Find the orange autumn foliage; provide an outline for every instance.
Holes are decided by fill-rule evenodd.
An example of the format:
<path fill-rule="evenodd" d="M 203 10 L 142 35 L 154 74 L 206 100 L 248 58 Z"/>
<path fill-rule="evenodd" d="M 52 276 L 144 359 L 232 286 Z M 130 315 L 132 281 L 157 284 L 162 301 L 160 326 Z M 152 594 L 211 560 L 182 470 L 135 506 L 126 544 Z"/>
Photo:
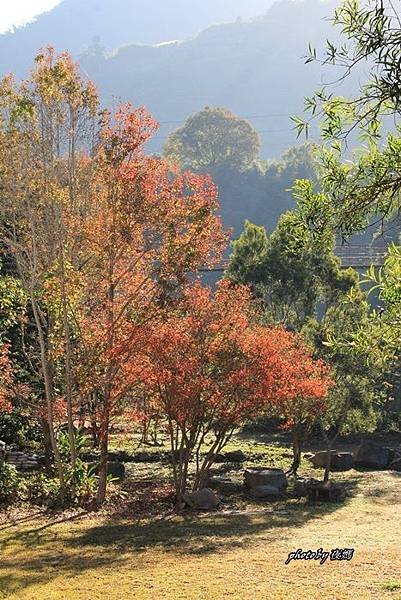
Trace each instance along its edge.
<path fill-rule="evenodd" d="M 6 345 L 0 343 L 0 411 L 9 412 L 11 408 L 10 400 L 13 394 L 13 374 L 9 358 L 8 349 Z"/>
<path fill-rule="evenodd" d="M 206 264 L 213 264 L 219 259 L 227 237 L 216 214 L 218 206 L 217 191 L 209 177 L 180 172 L 163 159 L 144 155 L 143 146 L 158 126 L 144 108 L 137 109 L 125 104 L 114 116 L 104 112 L 95 162 L 97 171 L 92 183 L 95 200 L 79 224 L 82 234 L 82 253 L 85 258 L 85 266 L 81 269 L 82 302 L 77 311 L 83 353 L 88 367 L 83 386 L 107 389 L 110 401 L 110 410 L 118 410 L 118 403 L 133 383 L 127 378 L 123 363 L 136 356 L 143 344 L 141 324 L 157 316 L 190 272 Z"/>
<path fill-rule="evenodd" d="M 282 328 L 266 327 L 252 324 L 252 302 L 250 292 L 246 287 L 232 287 L 224 280 L 219 285 L 215 294 L 198 284 L 186 290 L 179 310 L 147 329 L 146 357 L 137 368 L 136 377 L 142 376 L 148 387 L 157 395 L 166 413 L 179 423 L 196 423 L 200 417 L 210 412 L 215 420 L 234 426 L 263 413 L 272 405 L 282 407 L 306 397 L 313 401 L 315 412 L 324 411 L 324 400 L 330 384 L 328 367 L 321 361 L 314 360 L 310 351 L 297 335 Z"/>
<path fill-rule="evenodd" d="M 209 177 L 181 171 L 162 158 L 145 155 L 143 146 L 158 126 L 144 108 L 135 109 L 125 104 L 113 115 L 106 111 L 102 114 L 101 127 L 93 160 L 93 175 L 88 182 L 91 201 L 75 219 L 70 219 L 70 227 L 80 231 L 80 251 L 82 258 L 74 298 L 74 319 L 79 341 L 75 358 L 75 371 L 81 395 L 95 399 L 97 418 L 100 424 L 99 432 L 101 455 L 99 501 L 104 500 L 107 459 L 107 442 L 110 419 L 121 411 L 128 396 L 134 394 L 138 380 L 127 366 L 136 365 L 147 337 L 143 325 L 159 318 L 172 302 L 191 272 L 206 264 L 211 265 L 218 261 L 227 239 L 218 216 L 217 190 Z"/>
<path fill-rule="evenodd" d="M 196 456 L 195 488 L 202 485 L 215 456 L 225 445 L 236 428 L 248 420 L 266 414 L 272 407 L 280 411 L 292 403 L 293 407 L 305 400 L 314 408 L 315 415 L 326 408 L 324 400 L 330 384 L 328 367 L 320 361 L 315 361 L 310 351 L 297 335 L 280 328 L 265 327 L 257 324 L 251 291 L 245 286 L 232 287 L 227 281 L 221 281 L 215 293 L 197 283 L 186 288 L 174 311 L 145 327 L 142 352 L 134 364 L 126 363 L 126 378 L 142 382 L 159 411 L 167 420 L 170 437 L 177 498 L 181 498 L 185 492 L 189 457 L 194 452 Z M 210 443 L 205 457 L 202 448 L 207 435 Z"/>

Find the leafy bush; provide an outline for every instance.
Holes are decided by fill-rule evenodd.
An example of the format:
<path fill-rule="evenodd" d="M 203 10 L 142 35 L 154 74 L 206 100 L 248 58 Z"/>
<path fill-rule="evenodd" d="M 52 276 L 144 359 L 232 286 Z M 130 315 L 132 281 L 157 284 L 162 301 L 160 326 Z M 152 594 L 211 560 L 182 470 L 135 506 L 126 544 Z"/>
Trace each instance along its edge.
<path fill-rule="evenodd" d="M 60 454 L 63 462 L 68 463 L 70 460 L 71 449 L 70 448 L 70 441 L 68 431 L 60 429 L 57 437 Z M 76 453 L 79 458 L 80 454 L 90 446 L 87 436 L 79 429 L 74 432 L 75 447 Z"/>
<path fill-rule="evenodd" d="M 56 479 L 50 478 L 44 474 L 35 474 L 27 477 L 25 480 L 25 484 L 24 499 L 34 504 L 51 506 L 59 504 L 61 501 L 61 493 L 59 481 Z"/>
<path fill-rule="evenodd" d="M 58 434 L 58 441 L 61 457 L 65 467 L 66 479 L 66 488 L 67 492 L 65 499 L 80 506 L 86 506 L 92 502 L 95 498 L 97 487 L 98 478 L 95 467 L 89 465 L 80 458 L 81 453 L 88 447 L 88 441 L 86 435 L 80 430 L 75 431 L 75 447 L 77 456 L 76 460 L 75 469 L 72 469 L 70 462 L 71 450 L 68 432 L 60 430 Z"/>
<path fill-rule="evenodd" d="M 22 497 L 24 489 L 24 482 L 14 466 L 7 463 L 0 463 L 0 504 L 8 504 L 14 502 Z"/>
<path fill-rule="evenodd" d="M 22 448 L 28 446 L 33 442 L 40 442 L 42 437 L 40 429 L 37 424 L 33 423 L 27 416 L 23 415 L 16 411 L 13 411 L 9 413 L 0 411 L 0 440 L 4 441 L 7 445 L 15 444 Z"/>

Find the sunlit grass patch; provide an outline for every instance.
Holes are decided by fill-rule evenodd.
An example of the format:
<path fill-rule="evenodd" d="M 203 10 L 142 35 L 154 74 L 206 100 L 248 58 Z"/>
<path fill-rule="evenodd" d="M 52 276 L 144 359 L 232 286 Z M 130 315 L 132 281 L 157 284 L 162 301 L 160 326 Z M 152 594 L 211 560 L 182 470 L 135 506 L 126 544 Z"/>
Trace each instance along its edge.
<path fill-rule="evenodd" d="M 401 580 L 395 581 L 397 580 L 391 580 L 383 583 L 382 586 L 383 589 L 389 591 L 394 591 L 401 590 Z"/>

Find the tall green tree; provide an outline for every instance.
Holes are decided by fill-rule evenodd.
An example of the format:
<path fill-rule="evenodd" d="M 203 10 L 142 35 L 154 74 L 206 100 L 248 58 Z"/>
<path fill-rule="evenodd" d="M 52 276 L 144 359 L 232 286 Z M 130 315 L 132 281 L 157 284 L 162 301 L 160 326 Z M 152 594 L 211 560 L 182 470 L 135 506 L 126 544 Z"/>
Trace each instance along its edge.
<path fill-rule="evenodd" d="M 305 101 L 310 118 L 293 117 L 298 133 L 308 132 L 311 120 L 319 119 L 323 141 L 327 142 L 321 156 L 320 175 L 320 192 L 316 192 L 308 182 L 297 183 L 297 192 L 301 196 L 305 219 L 311 227 L 317 229 L 329 223 L 345 237 L 363 230 L 374 221 L 391 219 L 400 210 L 401 174 L 401 142 L 400 138 L 401 94 L 401 10 L 398 3 L 388 0 L 368 0 L 362 3 L 357 0 L 344 0 L 335 11 L 332 20 L 334 26 L 340 29 L 344 43 L 339 45 L 328 41 L 326 53 L 320 57 L 314 48 L 310 47 L 307 61 L 317 61 L 324 65 L 333 65 L 340 74 L 340 82 L 348 77 L 361 65 L 368 66 L 370 77 L 363 83 L 355 97 L 347 98 L 338 94 L 339 84 L 334 89 L 326 85 Z M 365 146 L 345 158 L 345 152 L 349 152 L 348 143 L 356 132 Z M 393 131 L 386 136 L 381 133 L 383 126 Z"/>
<path fill-rule="evenodd" d="M 340 28 L 345 43 L 338 45 L 328 42 L 325 55 L 319 57 L 315 49 L 310 47 L 307 62 L 317 61 L 325 65 L 332 65 L 341 72 L 340 82 L 352 74 L 359 65 L 368 65 L 370 75 L 353 98 L 347 98 L 338 94 L 338 84 L 335 91 L 328 85 L 306 100 L 306 109 L 311 114 L 309 119 L 293 117 L 298 133 L 308 132 L 311 119 L 319 119 L 324 145 L 321 154 L 319 172 L 319 188 L 309 180 L 297 180 L 294 189 L 300 210 L 300 217 L 313 236 L 319 237 L 322 231 L 329 227 L 336 233 L 346 238 L 357 232 L 365 232 L 369 226 L 380 224 L 382 230 L 399 228 L 398 216 L 401 205 L 401 138 L 400 134 L 401 98 L 401 10 L 398 3 L 388 0 L 368 0 L 362 3 L 357 0 L 343 0 L 335 11 L 332 21 L 334 26 Z M 399 341 L 401 332 L 400 273 L 400 249 L 393 245 L 382 269 L 371 267 L 365 280 L 377 294 L 380 308 L 369 312 L 368 318 L 347 332 L 338 331 L 328 336 L 328 342 L 334 352 L 354 361 L 361 357 L 370 363 L 378 362 L 393 382 L 399 367 L 401 352 Z M 349 142 L 355 138 L 356 133 L 363 145 L 349 154 Z M 393 129 L 390 134 L 381 134 L 384 127 Z"/>
<path fill-rule="evenodd" d="M 364 431 L 374 431 L 379 422 L 386 397 L 385 390 L 386 376 L 370 347 L 366 347 L 364 352 L 350 352 L 346 340 L 352 340 L 356 333 L 368 327 L 370 308 L 366 294 L 356 285 L 348 293 L 341 296 L 327 311 L 321 321 L 312 318 L 303 329 L 303 334 L 315 349 L 315 355 L 324 360 L 331 365 L 331 373 L 334 384 L 330 389 L 326 402 L 326 410 L 319 420 L 320 428 L 327 447 L 327 460 L 324 479 L 328 482 L 331 465 L 331 451 L 339 435 Z M 329 343 L 334 337 L 343 340 L 342 344 Z"/>
<path fill-rule="evenodd" d="M 248 121 L 237 116 L 227 109 L 219 107 L 215 108 L 207 107 L 188 118 L 183 127 L 170 134 L 164 146 L 164 154 L 179 163 L 181 167 L 193 170 L 212 171 L 216 169 L 230 167 L 236 169 L 245 169 L 258 159 L 261 145 L 259 135 Z"/>
<path fill-rule="evenodd" d="M 282 215 L 276 228 L 269 237 L 264 229 L 246 221 L 244 231 L 238 239 L 232 243 L 232 252 L 229 263 L 227 274 L 232 282 L 250 284 L 265 304 L 267 317 L 274 322 L 279 322 L 299 331 L 308 319 L 316 316 L 327 306 L 333 303 L 339 295 L 346 292 L 356 283 L 357 275 L 352 269 L 340 270 L 340 260 L 334 255 L 334 235 L 328 230 L 318 239 L 311 234 L 300 218 L 298 211 L 291 211 Z"/>

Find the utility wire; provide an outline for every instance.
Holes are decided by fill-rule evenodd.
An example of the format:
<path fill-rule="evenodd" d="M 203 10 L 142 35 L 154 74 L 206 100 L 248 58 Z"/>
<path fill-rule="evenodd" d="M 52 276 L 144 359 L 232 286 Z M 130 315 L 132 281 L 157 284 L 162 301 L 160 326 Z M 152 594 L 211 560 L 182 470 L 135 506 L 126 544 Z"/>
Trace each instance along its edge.
<path fill-rule="evenodd" d="M 273 118 L 286 117 L 290 117 L 294 115 L 297 111 L 292 112 L 294 113 L 278 113 L 276 114 L 272 113 L 252 115 L 239 115 L 240 118 L 247 119 Z M 161 121 L 158 123 L 161 125 L 178 124 L 185 123 L 187 119 L 182 119 L 184 120 Z"/>

